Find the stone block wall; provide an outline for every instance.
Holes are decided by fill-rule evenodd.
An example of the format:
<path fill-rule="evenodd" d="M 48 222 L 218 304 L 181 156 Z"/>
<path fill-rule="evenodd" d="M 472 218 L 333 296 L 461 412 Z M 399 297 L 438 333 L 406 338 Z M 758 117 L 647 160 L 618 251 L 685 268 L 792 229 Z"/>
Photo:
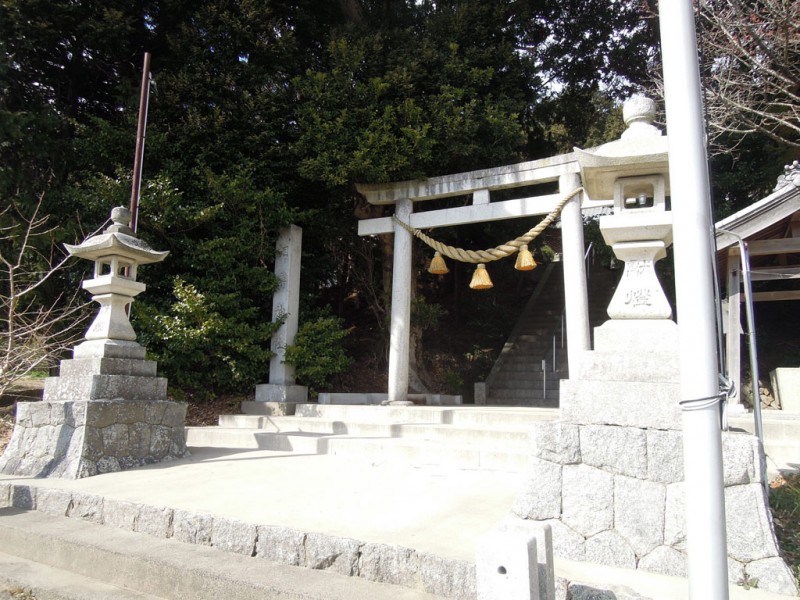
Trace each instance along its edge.
<path fill-rule="evenodd" d="M 687 566 L 683 482 L 683 443 L 681 431 L 611 425 L 583 424 L 560 421 L 534 424 L 531 434 L 531 460 L 526 481 L 511 510 L 517 517 L 545 522 L 552 527 L 554 554 L 562 558 L 686 577 Z M 757 437 L 744 433 L 722 432 L 724 475 L 730 581 L 736 582 L 758 578 L 758 588 L 796 596 L 797 590 L 792 574 L 780 556 L 762 481 L 764 454 Z"/>

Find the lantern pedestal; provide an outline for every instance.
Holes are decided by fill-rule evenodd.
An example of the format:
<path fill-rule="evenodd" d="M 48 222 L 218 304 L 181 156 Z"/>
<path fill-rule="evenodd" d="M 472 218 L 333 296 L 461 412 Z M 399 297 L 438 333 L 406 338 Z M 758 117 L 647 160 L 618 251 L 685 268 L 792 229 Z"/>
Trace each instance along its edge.
<path fill-rule="evenodd" d="M 610 245 L 617 259 L 625 262 L 624 271 L 614 295 L 606 311 L 611 319 L 627 320 L 632 319 L 672 319 L 672 310 L 656 275 L 655 263 L 668 255 L 666 251 L 672 240 L 672 221 L 670 212 L 629 212 L 600 218 L 600 229 L 606 243 Z"/>
<path fill-rule="evenodd" d="M 179 458 L 187 454 L 184 436 L 186 404 L 167 401 L 137 400 L 45 401 L 18 403 L 15 428 L 10 443 L 0 461 L 0 472 L 25 477 L 57 477 L 75 479 L 142 466 Z"/>

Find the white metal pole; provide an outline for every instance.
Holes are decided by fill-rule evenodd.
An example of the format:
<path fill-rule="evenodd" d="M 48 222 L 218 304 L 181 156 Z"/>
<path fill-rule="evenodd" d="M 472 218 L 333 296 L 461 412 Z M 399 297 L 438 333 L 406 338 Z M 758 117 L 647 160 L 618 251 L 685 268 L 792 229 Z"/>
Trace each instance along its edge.
<path fill-rule="evenodd" d="M 684 456 L 689 592 L 691 600 L 726 600 L 729 596 L 720 425 L 716 322 L 712 264 L 714 253 L 711 237 L 712 226 L 695 24 L 691 0 L 661 0 L 659 7 L 667 123 L 670 150 L 669 159 L 672 203 L 677 312 L 680 346 L 680 389 L 683 412 Z"/>

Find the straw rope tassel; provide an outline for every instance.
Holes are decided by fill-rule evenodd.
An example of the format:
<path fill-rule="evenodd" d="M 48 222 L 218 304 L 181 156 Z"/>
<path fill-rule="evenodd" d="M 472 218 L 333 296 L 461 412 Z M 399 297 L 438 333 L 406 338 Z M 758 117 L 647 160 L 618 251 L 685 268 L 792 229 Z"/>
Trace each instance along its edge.
<path fill-rule="evenodd" d="M 527 243 L 520 248 L 515 264 L 515 269 L 521 271 L 529 271 L 535 269 L 537 265 L 532 254 L 528 248 Z"/>
<path fill-rule="evenodd" d="M 444 260 L 439 252 L 435 252 L 433 259 L 432 259 L 429 267 L 428 272 L 435 275 L 443 275 L 449 272 L 449 270 Z"/>
<path fill-rule="evenodd" d="M 458 248 L 446 245 L 436 240 L 419 230 L 412 227 L 393 215 L 393 220 L 413 235 L 442 255 L 457 261 L 475 264 L 491 262 L 510 256 L 519 251 L 521 247 L 528 244 L 545 230 L 558 216 L 566 203 L 584 190 L 581 186 L 561 197 L 554 209 L 535 226 L 522 236 L 491 249 L 475 251 Z"/>
<path fill-rule="evenodd" d="M 481 263 L 477 265 L 477 266 L 469 286 L 471 289 L 482 290 L 493 288 L 493 284 L 490 278 L 487 270 L 485 264 Z"/>

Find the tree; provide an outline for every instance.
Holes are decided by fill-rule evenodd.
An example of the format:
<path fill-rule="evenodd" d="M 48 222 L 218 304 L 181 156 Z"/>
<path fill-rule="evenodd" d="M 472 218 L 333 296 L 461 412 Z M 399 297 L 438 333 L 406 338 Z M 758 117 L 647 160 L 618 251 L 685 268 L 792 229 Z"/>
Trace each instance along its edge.
<path fill-rule="evenodd" d="M 111 207 L 128 201 L 142 51 L 150 50 L 156 86 L 150 105 L 138 234 L 154 247 L 171 251 L 170 259 L 141 273 L 149 291 L 134 306 L 132 317 L 147 346 L 156 352 L 166 375 L 176 381 L 243 389 L 266 376 L 270 313 L 271 263 L 277 231 L 289 221 L 305 227 L 304 304 L 345 303 L 342 299 L 359 292 L 380 324 L 386 323 L 390 241 L 358 239 L 354 216 L 377 216 L 381 209 L 365 205 L 354 192 L 353 181 L 377 182 L 488 167 L 551 153 L 590 120 L 574 118 L 604 87 L 617 93 L 636 78 L 649 51 L 632 1 L 430 1 L 342 0 L 324 3 L 311 0 L 231 1 L 141 0 L 113 6 L 76 0 L 3 0 L 0 11 L 0 190 L 32 209 L 41 189 L 49 189 L 42 210 L 63 227 L 55 234 L 70 237 L 79 224 L 102 222 Z M 560 52 L 573 52 L 566 62 Z"/>
<path fill-rule="evenodd" d="M 800 149 L 800 3 L 787 0 L 708 0 L 698 3 L 697 24 L 702 58 L 710 141 L 715 152 L 721 152 L 747 135 L 762 134 L 784 146 Z"/>
<path fill-rule="evenodd" d="M 44 298 L 38 293 L 46 282 L 60 273 L 69 258 L 52 241 L 53 228 L 47 228 L 48 216 L 40 216 L 41 197 L 31 216 L 26 216 L 15 203 L 10 204 L 0 214 L 0 396 L 13 384 L 36 370 L 50 368 L 82 335 L 85 322 L 90 314 L 78 288 L 71 292 L 62 292 L 54 297 Z"/>

